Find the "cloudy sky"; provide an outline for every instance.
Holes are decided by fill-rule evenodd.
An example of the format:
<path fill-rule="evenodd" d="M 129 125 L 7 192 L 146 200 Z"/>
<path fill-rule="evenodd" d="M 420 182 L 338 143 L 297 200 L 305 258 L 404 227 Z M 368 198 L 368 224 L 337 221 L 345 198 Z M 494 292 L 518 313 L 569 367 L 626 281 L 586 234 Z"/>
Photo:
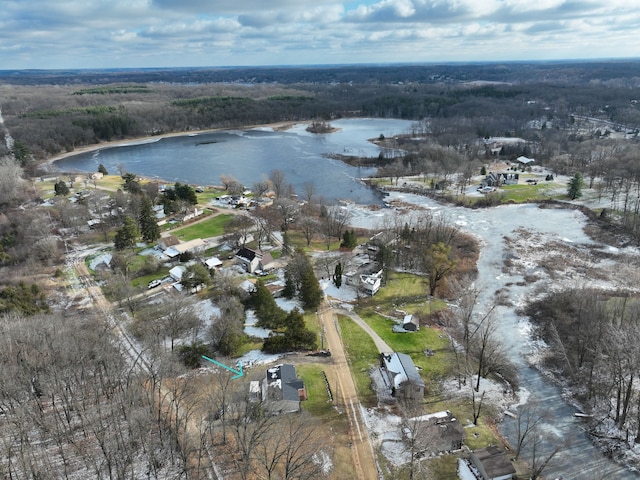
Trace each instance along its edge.
<path fill-rule="evenodd" d="M 0 8 L 0 69 L 41 68 L 154 67 L 425 62 L 533 60 L 640 57 L 640 0 L 281 0 L 2 0 Z"/>

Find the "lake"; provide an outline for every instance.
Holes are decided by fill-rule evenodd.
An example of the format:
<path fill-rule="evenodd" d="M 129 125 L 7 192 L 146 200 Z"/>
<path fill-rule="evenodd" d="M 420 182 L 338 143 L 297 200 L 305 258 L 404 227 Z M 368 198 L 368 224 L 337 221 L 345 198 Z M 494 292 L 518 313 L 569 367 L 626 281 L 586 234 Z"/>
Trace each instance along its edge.
<path fill-rule="evenodd" d="M 381 149 L 368 140 L 382 136 L 389 137 L 408 132 L 413 122 L 393 119 L 345 119 L 330 122 L 339 131 L 328 134 L 314 134 L 307 132 L 305 124 L 297 124 L 285 131 L 275 131 L 269 127 L 209 132 L 129 142 L 71 156 L 53 163 L 60 171 L 95 172 L 101 163 L 111 173 L 116 173 L 122 168 L 127 172 L 172 183 L 179 182 L 197 185 L 220 185 L 220 176 L 226 173 L 233 176 L 248 187 L 273 170 L 282 170 L 297 192 L 302 193 L 305 182 L 315 183 L 317 193 L 329 201 L 349 200 L 361 204 L 381 204 L 381 195 L 358 180 L 373 175 L 377 169 L 368 167 L 353 167 L 337 160 L 326 158 L 327 153 L 358 156 L 377 157 Z"/>

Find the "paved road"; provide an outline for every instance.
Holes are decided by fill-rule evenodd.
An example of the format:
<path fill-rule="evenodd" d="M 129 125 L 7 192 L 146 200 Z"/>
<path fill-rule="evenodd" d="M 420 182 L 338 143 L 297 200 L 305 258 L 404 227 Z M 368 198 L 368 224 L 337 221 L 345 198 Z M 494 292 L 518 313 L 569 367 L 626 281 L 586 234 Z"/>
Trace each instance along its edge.
<path fill-rule="evenodd" d="M 338 331 L 336 318 L 334 312 L 325 301 L 317 313 L 325 330 L 325 337 L 328 347 L 332 353 L 333 367 L 331 377 L 337 381 L 338 388 L 337 397 L 348 417 L 349 421 L 354 469 L 358 479 L 363 480 L 371 480 L 380 478 L 372 446 L 369 439 L 367 429 L 361 415 L 360 405 L 354 381 L 348 364 L 340 335 Z"/>

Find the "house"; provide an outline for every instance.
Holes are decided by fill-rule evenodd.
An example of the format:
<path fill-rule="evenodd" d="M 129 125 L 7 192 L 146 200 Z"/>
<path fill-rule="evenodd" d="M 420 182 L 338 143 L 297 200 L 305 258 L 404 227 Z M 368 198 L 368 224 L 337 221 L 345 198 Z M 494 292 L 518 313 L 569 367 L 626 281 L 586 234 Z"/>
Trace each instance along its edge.
<path fill-rule="evenodd" d="M 262 383 L 262 398 L 266 410 L 273 414 L 291 413 L 300 411 L 300 402 L 307 399 L 307 392 L 303 381 L 297 377 L 296 371 L 294 366 L 289 364 L 280 364 L 268 369 Z"/>
<path fill-rule="evenodd" d="M 418 430 L 429 440 L 427 447 L 428 452 L 433 455 L 459 450 L 461 449 L 466 435 L 464 428 L 456 418 L 448 410 L 411 418 L 408 422 L 412 424 L 419 424 Z M 404 434 L 410 436 L 410 431 Z"/>
<path fill-rule="evenodd" d="M 273 258 L 268 252 L 263 254 L 261 251 L 251 249 L 243 246 L 236 254 L 235 257 L 239 264 L 249 273 L 253 273 L 257 270 L 264 270 L 268 269 L 270 264 L 273 263 Z"/>
<path fill-rule="evenodd" d="M 513 185 L 518 184 L 519 178 L 519 173 L 500 173 L 490 172 L 481 183 L 480 189 L 487 187 L 499 187 L 503 185 Z"/>
<path fill-rule="evenodd" d="M 205 259 L 203 263 L 209 270 L 212 270 L 221 267 L 223 263 L 222 262 L 219 258 L 215 257 L 212 257 Z"/>
<path fill-rule="evenodd" d="M 526 157 L 527 156 L 520 156 L 515 160 L 519 163 L 524 166 L 534 163 L 535 163 L 535 159 Z"/>
<path fill-rule="evenodd" d="M 376 294 L 379 290 L 381 286 L 382 276 L 383 271 L 380 270 L 370 275 L 366 275 L 362 274 L 359 277 L 360 282 L 359 283 L 360 289 L 366 293 L 372 296 Z"/>
<path fill-rule="evenodd" d="M 170 258 L 174 258 L 184 253 L 188 252 L 194 254 L 200 253 L 206 249 L 207 242 L 199 238 L 197 238 L 190 241 L 182 243 L 179 243 L 168 248 L 163 253 Z"/>
<path fill-rule="evenodd" d="M 159 238 L 157 243 L 159 248 L 163 250 L 163 251 L 173 246 L 180 244 L 180 241 L 178 237 L 174 235 L 166 235 L 168 236 L 163 236 Z"/>
<path fill-rule="evenodd" d="M 172 279 L 176 282 L 181 282 L 183 274 L 185 273 L 186 269 L 186 267 L 182 265 L 177 265 L 169 270 L 169 274 Z"/>
<path fill-rule="evenodd" d="M 405 354 L 396 352 L 391 354 L 380 354 L 380 359 L 382 376 L 393 397 L 400 398 L 407 400 L 421 400 L 424 396 L 425 385 L 410 356 Z"/>
<path fill-rule="evenodd" d="M 472 463 L 480 474 L 482 480 L 508 480 L 513 478 L 516 472 L 514 467 L 509 458 L 507 451 L 497 446 L 490 446 L 483 449 L 472 452 L 470 458 Z"/>

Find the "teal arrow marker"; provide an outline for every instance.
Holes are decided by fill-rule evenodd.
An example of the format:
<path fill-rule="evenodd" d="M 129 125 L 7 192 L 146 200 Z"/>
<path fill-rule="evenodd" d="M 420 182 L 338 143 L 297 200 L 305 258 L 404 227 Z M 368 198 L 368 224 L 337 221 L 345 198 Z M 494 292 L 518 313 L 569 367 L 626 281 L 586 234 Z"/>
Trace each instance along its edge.
<path fill-rule="evenodd" d="M 242 377 L 243 375 L 243 370 L 241 361 L 237 363 L 238 369 L 238 370 L 232 368 L 222 363 L 203 355 L 202 354 L 202 358 L 217 365 L 226 369 L 236 374 L 236 375 L 232 377 L 232 379 L 236 379 Z"/>

